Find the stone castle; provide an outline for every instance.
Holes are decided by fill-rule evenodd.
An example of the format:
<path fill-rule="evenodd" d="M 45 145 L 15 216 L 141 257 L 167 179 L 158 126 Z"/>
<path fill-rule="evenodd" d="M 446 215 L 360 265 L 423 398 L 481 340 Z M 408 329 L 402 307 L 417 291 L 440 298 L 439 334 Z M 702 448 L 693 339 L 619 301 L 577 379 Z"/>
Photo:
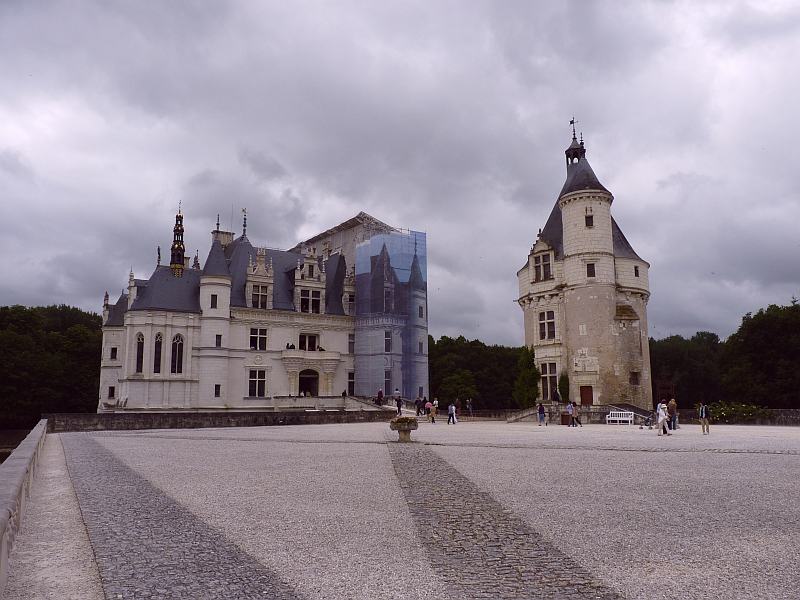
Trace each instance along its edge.
<path fill-rule="evenodd" d="M 573 126 L 572 142 L 565 152 L 567 177 L 545 226 L 541 229 L 524 266 L 518 271 L 519 295 L 518 302 L 523 311 L 525 344 L 534 350 L 536 362 L 541 374 L 541 398 L 546 402 L 556 401 L 559 377 L 566 373 L 569 379 L 570 399 L 582 405 L 627 403 L 649 410 L 652 406 L 651 379 L 646 306 L 649 298 L 648 264 L 634 251 L 610 213 L 614 197 L 599 181 L 588 162 L 582 135 L 579 143 Z"/>

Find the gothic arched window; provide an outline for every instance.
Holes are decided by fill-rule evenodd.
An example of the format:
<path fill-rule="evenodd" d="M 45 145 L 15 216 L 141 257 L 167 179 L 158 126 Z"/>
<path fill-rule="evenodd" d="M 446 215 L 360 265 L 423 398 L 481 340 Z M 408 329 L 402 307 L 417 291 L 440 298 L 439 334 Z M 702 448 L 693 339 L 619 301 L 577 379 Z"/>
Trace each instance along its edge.
<path fill-rule="evenodd" d="M 154 349 L 153 373 L 160 373 L 161 371 L 162 350 L 163 342 L 163 337 L 161 333 L 157 333 L 155 337 Z"/>
<path fill-rule="evenodd" d="M 182 336 L 179 334 L 174 336 L 172 341 L 171 356 L 171 373 L 182 373 L 183 357 L 183 348 L 184 344 Z"/>
<path fill-rule="evenodd" d="M 136 366 L 135 373 L 143 373 L 143 364 L 144 342 L 144 337 L 142 333 L 138 333 L 136 337 Z"/>

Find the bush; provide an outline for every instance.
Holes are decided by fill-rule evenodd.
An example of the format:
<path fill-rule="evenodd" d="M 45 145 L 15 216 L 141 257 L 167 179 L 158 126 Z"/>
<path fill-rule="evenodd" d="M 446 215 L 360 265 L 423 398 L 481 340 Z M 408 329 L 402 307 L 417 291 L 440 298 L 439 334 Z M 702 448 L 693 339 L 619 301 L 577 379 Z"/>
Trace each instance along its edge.
<path fill-rule="evenodd" d="M 730 424 L 743 423 L 751 423 L 763 418 L 768 418 L 768 410 L 762 406 L 737 402 L 724 402 L 720 401 L 714 403 L 709 406 L 710 418 L 713 422 Z M 699 413 L 699 404 L 697 407 Z"/>

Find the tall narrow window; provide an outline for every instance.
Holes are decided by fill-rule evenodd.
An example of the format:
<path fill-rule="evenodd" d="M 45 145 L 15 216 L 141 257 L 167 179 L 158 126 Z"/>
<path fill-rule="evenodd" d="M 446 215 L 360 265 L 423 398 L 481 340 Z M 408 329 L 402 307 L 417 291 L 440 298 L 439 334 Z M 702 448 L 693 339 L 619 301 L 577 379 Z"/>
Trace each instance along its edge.
<path fill-rule="evenodd" d="M 348 294 L 347 301 L 348 308 L 347 313 L 349 315 L 355 315 L 355 294 Z"/>
<path fill-rule="evenodd" d="M 534 256 L 534 281 L 537 282 L 551 279 L 553 278 L 552 273 L 550 255 L 549 253 Z"/>
<path fill-rule="evenodd" d="M 267 328 L 250 328 L 250 348 L 254 350 L 262 350 L 262 351 L 267 349 Z"/>
<path fill-rule="evenodd" d="M 312 291 L 311 296 L 311 312 L 316 314 L 320 314 L 321 302 L 321 291 Z"/>
<path fill-rule="evenodd" d="M 216 334 L 215 337 L 215 347 L 220 348 L 222 345 L 222 335 L 220 334 Z"/>
<path fill-rule="evenodd" d="M 304 313 L 310 313 L 310 290 L 304 290 L 306 289 L 300 291 L 300 311 Z"/>
<path fill-rule="evenodd" d="M 541 374 L 542 396 L 543 400 L 552 400 L 557 387 L 556 363 L 541 363 Z"/>
<path fill-rule="evenodd" d="M 144 342 L 144 337 L 142 333 L 138 333 L 136 337 L 136 366 L 135 373 L 143 373 L 143 364 Z"/>
<path fill-rule="evenodd" d="M 384 379 L 384 393 L 387 398 L 392 392 L 392 374 L 391 370 L 385 370 Z"/>
<path fill-rule="evenodd" d="M 314 265 L 310 265 L 312 264 L 308 265 L 308 274 L 309 278 L 313 278 L 314 276 Z"/>
<path fill-rule="evenodd" d="M 418 308 L 418 314 L 419 318 L 424 318 L 424 309 L 422 305 L 421 304 Z"/>
<path fill-rule="evenodd" d="M 539 324 L 539 340 L 551 339 L 555 339 L 556 335 L 554 311 L 543 311 L 538 314 Z"/>
<path fill-rule="evenodd" d="M 392 331 L 385 331 L 384 340 L 384 353 L 392 353 Z"/>
<path fill-rule="evenodd" d="M 218 307 L 218 295 L 216 294 L 211 294 L 210 299 L 210 308 L 215 309 Z"/>
<path fill-rule="evenodd" d="M 355 352 L 355 334 L 348 334 L 348 353 L 350 354 L 354 354 Z"/>
<path fill-rule="evenodd" d="M 249 397 L 265 397 L 266 391 L 266 370 L 249 370 Z"/>
<path fill-rule="evenodd" d="M 114 399 L 115 397 L 115 386 L 109 386 L 108 389 L 108 398 L 110 399 Z"/>
<path fill-rule="evenodd" d="M 423 354 L 424 352 L 424 345 L 422 341 L 419 341 L 418 344 L 418 354 Z"/>
<path fill-rule="evenodd" d="M 117 354 L 118 350 L 117 347 L 111 347 L 110 350 L 110 360 L 116 360 L 117 358 Z"/>
<path fill-rule="evenodd" d="M 640 276 L 639 272 L 639 268 L 638 266 L 634 266 L 634 273 L 635 277 L 639 277 Z"/>
<path fill-rule="evenodd" d="M 588 229 L 593 227 L 593 215 L 585 215 L 585 225 Z"/>
<path fill-rule="evenodd" d="M 215 384 L 214 389 L 214 397 L 219 398 L 221 395 L 221 384 Z"/>
<path fill-rule="evenodd" d="M 179 334 L 174 336 L 172 341 L 171 364 L 171 373 L 175 374 L 179 374 L 183 372 L 183 352 L 184 346 L 183 337 Z"/>
<path fill-rule="evenodd" d="M 353 396 L 355 393 L 355 373 L 351 370 L 348 374 L 348 395 Z"/>
<path fill-rule="evenodd" d="M 384 312 L 392 312 L 392 291 L 389 289 L 384 289 Z"/>
<path fill-rule="evenodd" d="M 632 371 L 629 374 L 629 384 L 633 386 L 639 386 L 640 384 L 640 372 Z"/>
<path fill-rule="evenodd" d="M 595 277 L 596 275 L 595 263 L 587 263 L 586 265 L 586 269 L 587 277 Z"/>
<path fill-rule="evenodd" d="M 253 285 L 251 307 L 256 308 L 266 309 L 268 305 L 267 306 L 268 292 L 268 286 L 264 285 Z"/>
<path fill-rule="evenodd" d="M 155 335 L 154 349 L 153 368 L 153 373 L 161 373 L 162 354 L 163 342 L 163 337 L 160 332 Z"/>

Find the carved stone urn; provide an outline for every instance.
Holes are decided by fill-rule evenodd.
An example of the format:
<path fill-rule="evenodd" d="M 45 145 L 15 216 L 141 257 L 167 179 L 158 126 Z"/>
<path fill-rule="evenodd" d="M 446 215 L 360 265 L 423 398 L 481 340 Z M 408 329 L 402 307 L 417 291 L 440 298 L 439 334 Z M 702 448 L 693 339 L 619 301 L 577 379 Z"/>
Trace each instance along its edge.
<path fill-rule="evenodd" d="M 411 442 L 411 431 L 418 429 L 418 422 L 416 418 L 403 416 L 404 417 L 396 417 L 390 421 L 390 429 L 398 432 L 400 442 Z"/>

